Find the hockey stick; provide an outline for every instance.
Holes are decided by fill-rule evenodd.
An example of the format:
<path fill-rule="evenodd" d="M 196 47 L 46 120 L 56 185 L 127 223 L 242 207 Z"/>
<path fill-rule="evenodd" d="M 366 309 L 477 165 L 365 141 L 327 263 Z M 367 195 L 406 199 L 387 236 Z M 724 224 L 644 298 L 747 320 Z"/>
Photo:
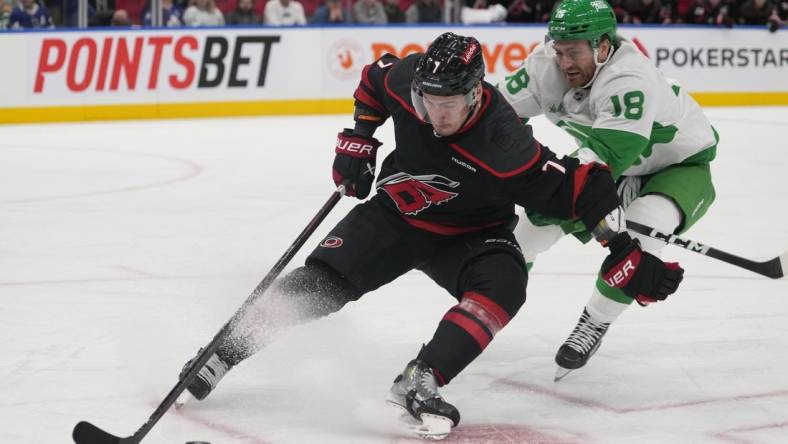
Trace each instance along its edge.
<path fill-rule="evenodd" d="M 86 421 L 81 421 L 74 427 L 72 436 L 76 444 L 138 444 L 159 420 L 170 408 L 192 380 L 215 352 L 229 333 L 233 323 L 242 316 L 246 309 L 252 305 L 260 295 L 265 292 L 341 198 L 345 193 L 345 187 L 341 184 L 308 224 L 242 305 L 195 359 L 189 370 L 183 375 L 145 423 L 131 436 L 121 438 L 111 434 Z"/>
<path fill-rule="evenodd" d="M 778 279 L 784 277 L 784 273 L 788 264 L 788 251 L 779 256 L 763 262 L 759 262 L 740 257 L 714 248 L 691 240 L 686 240 L 671 234 L 661 232 L 651 227 L 632 221 L 627 221 L 627 228 L 633 231 L 665 242 L 739 267 L 762 275 L 774 279 Z"/>

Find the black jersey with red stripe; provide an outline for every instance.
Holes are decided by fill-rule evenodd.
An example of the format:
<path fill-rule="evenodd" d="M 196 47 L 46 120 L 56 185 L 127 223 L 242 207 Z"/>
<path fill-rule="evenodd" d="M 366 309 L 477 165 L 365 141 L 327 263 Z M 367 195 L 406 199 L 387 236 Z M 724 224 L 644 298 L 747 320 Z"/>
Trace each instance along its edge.
<path fill-rule="evenodd" d="M 545 215 L 567 219 L 578 217 L 592 227 L 620 203 L 607 167 L 594 163 L 582 165 L 574 158 L 560 158 L 533 138 L 531 126 L 522 124 L 513 109 L 493 86 L 484 81 L 480 111 L 456 133 L 447 137 L 438 136 L 431 126 L 420 119 L 413 106 L 411 96 L 411 83 L 420 54 L 413 54 L 403 59 L 387 54 L 362 70 L 362 79 L 354 95 L 357 109 L 356 120 L 361 115 L 369 121 L 371 113 L 381 122 L 389 116 L 393 120 L 396 146 L 382 164 L 376 185 L 377 193 L 373 198 L 397 212 L 410 224 L 431 231 L 446 234 L 458 234 L 508 222 L 513 217 L 515 203 Z"/>

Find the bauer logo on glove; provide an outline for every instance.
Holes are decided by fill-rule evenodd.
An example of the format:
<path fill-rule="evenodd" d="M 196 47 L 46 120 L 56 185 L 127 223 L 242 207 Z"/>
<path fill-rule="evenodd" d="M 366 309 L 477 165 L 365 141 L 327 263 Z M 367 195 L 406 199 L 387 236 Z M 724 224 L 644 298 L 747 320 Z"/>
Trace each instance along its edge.
<path fill-rule="evenodd" d="M 346 195 L 364 199 L 369 195 L 375 175 L 375 169 L 376 153 L 381 143 L 374 138 L 356 134 L 350 129 L 346 129 L 337 135 L 335 151 L 336 155 L 332 168 L 332 177 L 336 185 L 346 184 Z"/>
<path fill-rule="evenodd" d="M 642 303 L 665 300 L 668 296 L 676 291 L 683 278 L 683 269 L 676 263 L 665 263 L 655 256 L 641 249 L 638 241 L 634 240 L 626 233 L 619 233 L 609 242 L 610 254 L 602 264 L 601 273 L 603 280 L 612 287 L 619 288 L 628 296 Z"/>
<path fill-rule="evenodd" d="M 359 143 L 346 138 L 338 138 L 336 145 L 336 152 L 342 152 L 351 155 L 361 155 L 365 157 L 372 156 L 376 147 L 370 144 Z"/>
<path fill-rule="evenodd" d="M 637 268 L 633 261 L 640 258 L 628 258 L 625 262 L 621 264 L 621 267 L 613 270 L 602 278 L 610 287 L 622 287 L 627 283 Z"/>

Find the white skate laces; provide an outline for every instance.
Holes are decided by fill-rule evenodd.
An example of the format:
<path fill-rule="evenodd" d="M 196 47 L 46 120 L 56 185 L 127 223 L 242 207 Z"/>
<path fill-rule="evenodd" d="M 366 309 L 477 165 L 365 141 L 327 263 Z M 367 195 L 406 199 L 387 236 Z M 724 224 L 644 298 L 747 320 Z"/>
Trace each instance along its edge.
<path fill-rule="evenodd" d="M 558 365 L 554 379 L 556 383 L 573 371 L 584 366 L 593 354 L 597 351 L 606 332 L 610 324 L 597 321 L 592 318 L 585 308 L 579 320 L 579 321 L 570 335 L 567 339 L 561 346 L 556 354 L 555 361 Z"/>
<path fill-rule="evenodd" d="M 575 328 L 565 342 L 565 345 L 567 345 L 584 355 L 589 354 L 597 345 L 599 341 L 606 332 L 610 324 L 596 321 L 584 310 L 582 315 Z"/>

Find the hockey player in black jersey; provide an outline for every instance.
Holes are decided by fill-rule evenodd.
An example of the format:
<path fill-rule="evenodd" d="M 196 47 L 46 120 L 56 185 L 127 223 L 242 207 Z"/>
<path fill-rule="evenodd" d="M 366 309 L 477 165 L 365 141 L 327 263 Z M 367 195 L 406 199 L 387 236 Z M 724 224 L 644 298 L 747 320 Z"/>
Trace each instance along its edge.
<path fill-rule="evenodd" d="M 364 200 L 374 184 L 377 148 L 382 144 L 372 134 L 388 117 L 394 121 L 395 150 L 383 161 L 373 197 L 355 206 L 306 259 L 305 265 L 287 274 L 258 302 L 261 313 L 251 317 L 267 331 L 330 314 L 413 269 L 421 270 L 458 301 L 441 319 L 432 338 L 394 380 L 389 401 L 403 407 L 414 419 L 423 422 L 423 434 L 435 438 L 445 437 L 461 418 L 457 409 L 442 398 L 438 391 L 476 358 L 525 303 L 527 273 L 524 259 L 513 233 L 515 204 L 566 220 L 575 216 L 594 229 L 595 238 L 611 250 L 600 272 L 609 283 L 631 296 L 663 300 L 677 289 L 684 271 L 676 264 L 667 264 L 640 249 L 619 224 L 623 219 L 616 190 L 607 167 L 567 157 L 559 158 L 533 138 L 531 127 L 521 124 L 514 111 L 495 88 L 483 81 L 484 65 L 478 40 L 445 32 L 432 43 L 425 54 L 413 54 L 401 60 L 389 53 L 365 68 L 355 95 L 355 126 L 338 134 L 332 171 L 334 183 L 347 185 L 347 194 Z M 262 344 L 238 326 L 187 389 L 198 399 L 204 399 L 228 370 L 254 353 Z M 299 307 L 283 323 L 266 313 L 284 299 Z"/>

